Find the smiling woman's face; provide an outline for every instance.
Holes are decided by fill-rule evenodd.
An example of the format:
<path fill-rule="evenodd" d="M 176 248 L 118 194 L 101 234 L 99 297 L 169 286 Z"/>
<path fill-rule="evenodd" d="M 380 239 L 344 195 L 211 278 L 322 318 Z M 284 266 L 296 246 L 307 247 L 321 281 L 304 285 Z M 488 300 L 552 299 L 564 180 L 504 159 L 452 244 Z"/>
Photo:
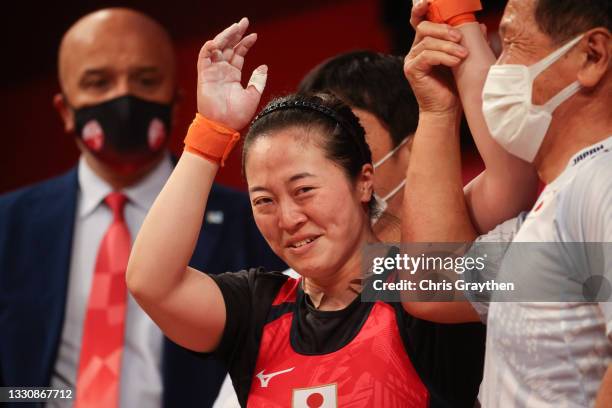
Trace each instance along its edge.
<path fill-rule="evenodd" d="M 350 260 L 359 256 L 361 245 L 369 226 L 364 204 L 369 201 L 372 189 L 372 172 L 366 169 L 354 184 L 349 180 L 342 168 L 326 157 L 324 152 L 316 142 L 320 136 L 296 127 L 292 127 L 259 137 L 249 148 L 245 168 L 250 198 L 255 220 L 262 234 L 276 254 L 295 270 L 304 276 L 315 278 L 329 276 L 340 269 Z"/>

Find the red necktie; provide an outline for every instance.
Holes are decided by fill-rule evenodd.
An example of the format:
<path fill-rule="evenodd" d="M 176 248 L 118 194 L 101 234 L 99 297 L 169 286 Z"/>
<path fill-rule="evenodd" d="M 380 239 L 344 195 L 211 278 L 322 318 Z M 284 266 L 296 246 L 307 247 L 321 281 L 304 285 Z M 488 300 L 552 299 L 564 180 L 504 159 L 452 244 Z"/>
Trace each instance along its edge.
<path fill-rule="evenodd" d="M 92 285 L 86 312 L 77 379 L 75 408 L 116 408 L 119 404 L 119 394 L 120 374 L 124 336 L 124 328 L 127 293 L 125 281 L 125 275 L 131 244 L 130 234 L 123 215 L 123 210 L 128 197 L 118 192 L 112 192 L 104 200 L 113 212 L 113 220 L 102 240 L 97 255 Z"/>

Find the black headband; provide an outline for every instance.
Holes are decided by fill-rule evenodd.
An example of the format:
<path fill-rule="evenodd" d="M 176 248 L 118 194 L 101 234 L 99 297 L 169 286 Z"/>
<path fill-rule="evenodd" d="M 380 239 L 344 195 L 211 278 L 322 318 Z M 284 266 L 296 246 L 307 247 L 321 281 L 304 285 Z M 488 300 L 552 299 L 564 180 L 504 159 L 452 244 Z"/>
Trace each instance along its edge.
<path fill-rule="evenodd" d="M 342 120 L 335 111 L 325 106 L 308 101 L 294 100 L 292 101 L 285 101 L 274 103 L 268 106 L 261 112 L 257 115 L 253 121 L 253 123 L 265 116 L 275 111 L 295 108 L 305 110 L 311 110 L 319 112 L 327 116 L 334 121 L 342 125 Z"/>
<path fill-rule="evenodd" d="M 292 109 L 311 110 L 322 114 L 332 120 L 343 128 L 352 136 L 365 163 L 369 163 L 366 153 L 357 139 L 357 135 L 355 129 L 353 129 L 332 109 L 322 105 L 312 102 L 300 100 L 294 100 L 292 101 L 284 101 L 273 103 L 267 107 L 256 116 L 252 123 L 252 125 L 263 117 L 273 112 L 281 110 Z"/>

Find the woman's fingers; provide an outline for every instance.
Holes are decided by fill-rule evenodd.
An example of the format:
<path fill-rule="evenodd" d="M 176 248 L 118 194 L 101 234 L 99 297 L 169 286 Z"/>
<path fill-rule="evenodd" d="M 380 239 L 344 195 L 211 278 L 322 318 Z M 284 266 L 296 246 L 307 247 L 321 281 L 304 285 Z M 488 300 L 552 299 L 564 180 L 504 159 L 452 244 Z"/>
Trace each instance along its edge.
<path fill-rule="evenodd" d="M 245 56 L 257 40 L 257 34 L 245 35 L 249 25 L 248 19 L 244 18 L 238 22 L 225 29 L 212 40 L 205 43 L 200 52 L 198 63 L 198 90 L 197 101 L 198 111 L 203 115 L 237 129 L 243 128 L 253 116 L 265 87 L 267 76 L 267 66 L 260 66 L 253 72 L 246 89 L 241 86 L 241 77 Z"/>
<path fill-rule="evenodd" d="M 416 28 L 416 32 L 415 37 L 414 44 L 418 44 L 423 38 L 428 37 L 432 37 L 448 41 L 457 42 L 457 43 L 461 41 L 462 35 L 460 31 L 446 24 L 435 23 L 428 21 L 421 21 Z"/>
<path fill-rule="evenodd" d="M 245 37 L 234 47 L 233 51 L 233 55 L 229 61 L 231 65 L 232 65 L 241 71 L 244 62 L 244 58 L 252 46 L 254 45 L 257 40 L 257 33 L 251 33 Z"/>
<path fill-rule="evenodd" d="M 223 56 L 225 61 L 229 61 L 233 58 L 234 54 L 234 47 L 242 41 L 244 35 L 248 27 L 249 23 L 248 19 L 245 17 L 238 22 L 236 27 L 229 35 L 226 42 L 224 47 L 222 48 Z"/>
<path fill-rule="evenodd" d="M 461 61 L 461 59 L 443 52 L 431 50 L 425 50 L 413 58 L 407 57 L 404 68 L 407 76 L 417 79 L 428 74 L 434 66 L 443 65 L 449 67 L 457 66 Z"/>
<path fill-rule="evenodd" d="M 229 61 L 233 56 L 233 49 L 241 40 L 248 27 L 249 23 L 248 19 L 246 17 L 241 19 L 238 23 L 235 23 L 225 29 L 212 40 L 206 42 L 200 53 L 200 58 L 209 58 L 214 50 L 218 50 L 223 54 L 223 59 Z"/>
<path fill-rule="evenodd" d="M 198 58 L 198 68 L 202 69 L 215 62 L 230 61 L 235 57 L 235 49 L 237 45 L 243 43 L 243 36 L 249 25 L 248 19 L 244 17 L 237 23 L 232 24 L 221 32 L 212 40 L 206 42 L 201 49 Z M 254 42 L 251 37 L 246 45 L 251 46 Z M 240 56 L 243 58 L 246 51 Z"/>
<path fill-rule="evenodd" d="M 211 54 L 216 49 L 211 39 L 210 41 L 206 41 L 200 50 L 197 63 L 198 71 L 200 71 L 206 68 L 212 64 Z"/>
<path fill-rule="evenodd" d="M 248 28 L 250 23 L 248 19 L 249 18 L 244 17 L 237 23 L 238 27 L 236 34 L 231 38 L 230 37 L 230 41 L 227 45 L 228 49 L 229 47 L 233 48 L 242 38 L 246 32 Z"/>
<path fill-rule="evenodd" d="M 227 48 L 232 48 L 239 42 L 247 28 L 249 23 L 247 18 L 243 18 L 237 23 L 235 23 L 228 27 L 220 33 L 212 40 L 216 48 L 223 50 Z"/>
<path fill-rule="evenodd" d="M 415 78 L 420 77 L 429 73 L 433 66 L 442 65 L 449 67 L 453 67 L 459 64 L 469 54 L 469 50 L 456 42 L 429 36 L 426 36 L 417 43 L 413 45 L 405 60 L 405 69 L 406 75 L 410 75 Z M 435 24 L 432 26 L 425 26 L 421 33 L 433 33 L 439 36 L 449 38 L 450 35 L 447 31 L 445 35 L 442 35 L 441 25 Z M 421 25 L 428 23 L 424 21 Z"/>
<path fill-rule="evenodd" d="M 206 41 L 200 51 L 198 59 L 198 69 L 202 69 L 208 66 L 212 63 L 222 60 L 222 52 L 221 52 L 228 43 L 231 36 L 236 34 L 239 29 L 238 23 L 234 23 L 220 33 L 212 40 Z"/>
<path fill-rule="evenodd" d="M 412 47 L 410 53 L 414 56 L 418 55 L 426 50 L 439 51 L 462 59 L 468 56 L 468 49 L 457 43 L 450 41 L 442 40 L 437 38 L 431 37 L 425 37 L 422 41 Z"/>
<path fill-rule="evenodd" d="M 211 62 L 215 63 L 217 62 L 221 62 L 225 60 L 223 54 L 220 50 L 216 49 L 212 50 L 210 57 L 211 61 Z"/>
<path fill-rule="evenodd" d="M 416 28 L 421 22 L 425 20 L 428 9 L 428 4 L 426 0 L 420 0 L 414 4 L 411 13 L 410 23 L 412 27 L 416 29 Z"/>
<path fill-rule="evenodd" d="M 252 92 L 256 91 L 260 95 L 262 94 L 266 84 L 268 71 L 268 67 L 265 65 L 261 65 L 253 71 L 253 72 L 246 88 L 248 92 Z"/>

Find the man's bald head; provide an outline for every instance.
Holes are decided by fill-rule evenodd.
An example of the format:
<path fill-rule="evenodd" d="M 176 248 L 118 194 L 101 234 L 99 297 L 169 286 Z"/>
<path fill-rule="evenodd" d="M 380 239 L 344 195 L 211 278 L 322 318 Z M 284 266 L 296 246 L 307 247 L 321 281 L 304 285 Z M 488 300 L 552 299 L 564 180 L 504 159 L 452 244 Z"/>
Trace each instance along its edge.
<path fill-rule="evenodd" d="M 79 107 L 93 104 L 129 93 L 148 100 L 166 103 L 171 101 L 175 94 L 175 56 L 169 35 L 161 25 L 149 17 L 139 12 L 123 8 L 111 8 L 97 11 L 87 15 L 76 22 L 65 34 L 60 45 L 58 61 L 59 78 L 62 91 L 71 107 Z"/>

